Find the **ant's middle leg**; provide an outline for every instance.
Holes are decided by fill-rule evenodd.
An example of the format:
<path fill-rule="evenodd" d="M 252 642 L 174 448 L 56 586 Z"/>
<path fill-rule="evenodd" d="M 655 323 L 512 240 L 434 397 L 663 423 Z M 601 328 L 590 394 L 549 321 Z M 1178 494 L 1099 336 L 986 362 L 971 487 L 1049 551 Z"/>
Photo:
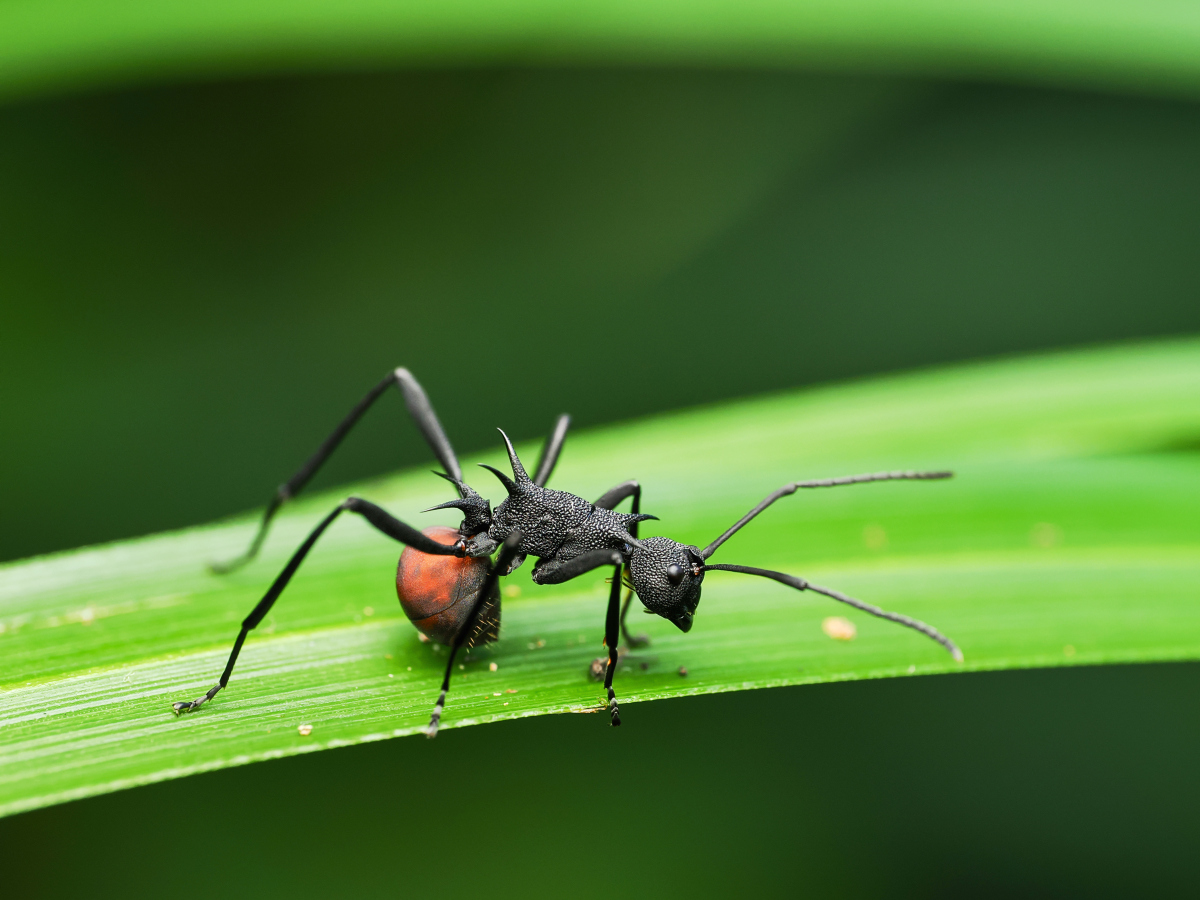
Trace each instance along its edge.
<path fill-rule="evenodd" d="M 559 416 L 551 433 L 543 447 L 536 467 L 533 482 L 540 486 L 545 486 L 553 471 L 560 455 L 571 420 L 570 415 L 564 414 Z"/>
<path fill-rule="evenodd" d="M 368 392 L 291 478 L 277 488 L 264 513 L 258 529 L 247 550 L 241 555 L 229 561 L 210 563 L 210 569 L 219 574 L 228 573 L 247 563 L 256 556 L 268 532 L 272 519 L 281 506 L 299 493 L 334 452 L 353 427 L 374 403 L 390 386 L 395 385 L 401 390 L 408 410 L 445 471 L 458 483 L 462 480 L 461 468 L 450 443 L 423 388 L 406 368 L 400 367 L 391 372 Z"/>
<path fill-rule="evenodd" d="M 510 571 L 511 563 L 517 555 L 517 549 L 522 537 L 522 532 L 518 529 L 514 529 L 505 540 L 478 593 L 467 616 L 455 635 L 451 645 L 440 693 L 434 708 L 429 725 L 425 732 L 427 737 L 434 738 L 439 730 L 441 716 L 445 706 L 457 651 L 476 633 L 475 624 L 490 595 L 495 588 L 498 580 Z"/>
<path fill-rule="evenodd" d="M 351 497 L 341 503 L 321 521 L 295 553 L 259 602 L 243 622 L 222 675 L 216 685 L 196 700 L 173 703 L 175 714 L 192 711 L 211 699 L 227 685 L 243 644 L 250 631 L 257 627 L 273 606 L 319 538 L 343 511 L 349 511 L 361 515 L 380 532 L 424 553 L 439 555 L 452 555 L 456 553 L 454 546 L 438 543 L 411 526 L 393 517 L 379 506 L 356 497 Z"/>

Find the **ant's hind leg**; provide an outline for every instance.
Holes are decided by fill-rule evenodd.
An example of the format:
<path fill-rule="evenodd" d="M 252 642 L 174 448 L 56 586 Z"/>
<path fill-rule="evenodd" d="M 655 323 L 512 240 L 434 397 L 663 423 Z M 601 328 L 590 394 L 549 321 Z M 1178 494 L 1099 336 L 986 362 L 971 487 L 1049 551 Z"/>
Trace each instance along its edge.
<path fill-rule="evenodd" d="M 241 555 L 231 560 L 211 563 L 210 568 L 218 574 L 228 573 L 240 567 L 255 557 L 262 545 L 274 516 L 281 506 L 299 493 L 334 452 L 353 427 L 382 394 L 392 385 L 396 385 L 403 394 L 406 406 L 440 463 L 454 480 L 462 481 L 461 468 L 450 443 L 422 387 L 406 368 L 400 367 L 391 372 L 367 393 L 292 477 L 278 488 L 265 510 L 258 529 L 247 550 Z"/>
<path fill-rule="evenodd" d="M 455 553 L 453 545 L 440 544 L 416 529 L 393 517 L 379 506 L 352 496 L 339 505 L 320 522 L 294 554 L 263 597 L 243 622 L 224 670 L 217 684 L 200 697 L 193 700 L 173 703 L 175 714 L 193 711 L 211 699 L 227 685 L 245 640 L 251 630 L 257 627 L 273 606 L 319 538 L 343 511 L 350 511 L 361 515 L 379 531 L 396 540 L 425 553 L 440 555 L 451 555 Z"/>

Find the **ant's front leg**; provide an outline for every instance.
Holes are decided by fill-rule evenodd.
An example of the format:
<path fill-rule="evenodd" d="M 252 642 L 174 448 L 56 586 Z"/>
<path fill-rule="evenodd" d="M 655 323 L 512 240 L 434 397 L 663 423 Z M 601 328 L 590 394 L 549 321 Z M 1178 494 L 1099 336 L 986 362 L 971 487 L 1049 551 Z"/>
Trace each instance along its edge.
<path fill-rule="evenodd" d="M 606 616 L 605 643 L 608 650 L 608 660 L 604 679 L 612 725 L 616 726 L 621 724 L 615 692 L 612 685 L 619 658 L 618 649 L 620 629 L 620 608 L 621 574 L 625 561 L 624 556 L 617 550 L 594 550 L 566 560 L 542 559 L 532 573 L 535 583 L 542 584 L 561 583 L 606 564 L 614 566 L 614 572 Z"/>
<path fill-rule="evenodd" d="M 614 572 L 606 617 L 605 642 L 608 649 L 608 662 L 605 672 L 605 687 L 612 726 L 619 726 L 621 722 L 613 682 L 619 658 L 618 652 L 620 611 L 621 574 L 624 566 L 619 565 L 614 568 Z"/>
<path fill-rule="evenodd" d="M 612 488 L 595 501 L 595 507 L 612 510 L 626 498 L 632 497 L 631 513 L 635 515 L 640 514 L 641 487 L 639 481 L 631 479 Z M 649 645 L 650 639 L 646 634 L 632 635 L 627 626 L 627 617 L 634 594 L 631 588 L 626 595 L 620 616 L 620 629 L 628 650 L 637 649 Z M 638 530 L 639 522 L 634 521 L 629 527 L 633 537 L 639 537 Z"/>

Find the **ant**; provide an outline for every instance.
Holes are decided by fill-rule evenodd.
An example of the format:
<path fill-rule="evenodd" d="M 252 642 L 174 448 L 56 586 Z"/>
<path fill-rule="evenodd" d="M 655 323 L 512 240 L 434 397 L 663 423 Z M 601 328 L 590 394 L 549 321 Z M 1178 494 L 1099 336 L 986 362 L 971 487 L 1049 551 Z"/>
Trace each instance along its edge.
<path fill-rule="evenodd" d="M 560 455 L 570 423 L 569 415 L 560 416 L 543 448 L 533 477 L 529 476 L 507 435 L 501 430 L 513 477 L 485 464 L 508 494 L 496 509 L 464 481 L 458 460 L 423 388 L 406 368 L 393 370 L 360 401 L 292 478 L 277 489 L 246 552 L 234 560 L 210 565 L 216 573 L 229 572 L 251 560 L 260 550 L 274 515 L 284 503 L 298 494 L 374 402 L 394 385 L 402 392 L 407 408 L 445 471 L 436 473 L 455 486 L 459 497 L 431 509 L 459 509 L 464 517 L 457 531 L 442 526 L 419 531 L 367 500 L 350 496 L 318 523 L 244 621 L 219 682 L 198 699 L 172 704 L 176 715 L 195 710 L 225 688 L 247 635 L 262 621 L 322 534 L 345 511 L 361 515 L 380 532 L 404 544 L 397 572 L 397 589 L 403 610 L 425 636 L 449 644 L 450 652 L 441 689 L 426 735 L 436 736 L 458 650 L 497 639 L 500 619 L 499 579 L 511 573 L 531 555 L 538 559 L 530 574 L 537 585 L 562 583 L 603 566 L 614 566 L 605 624 L 606 665 L 604 679 L 611 725 L 621 725 L 614 683 L 620 632 L 633 647 L 646 641 L 630 636 L 624 621 L 634 592 L 650 612 L 664 617 L 685 633 L 692 629 L 705 571 L 718 570 L 761 576 L 802 591 L 814 591 L 875 616 L 909 627 L 940 643 L 959 662 L 964 658 L 954 642 L 929 625 L 785 573 L 754 567 L 707 562 L 721 545 L 777 500 L 802 489 L 894 480 L 931 480 L 949 478 L 952 472 L 896 471 L 790 483 L 774 491 L 703 549 L 661 537 L 638 538 L 638 523 L 657 518 L 640 512 L 641 486 L 635 479 L 618 484 L 592 503 L 574 494 L 545 488 Z M 614 507 L 631 497 L 631 514 L 616 512 Z M 621 585 L 631 588 L 622 608 Z"/>

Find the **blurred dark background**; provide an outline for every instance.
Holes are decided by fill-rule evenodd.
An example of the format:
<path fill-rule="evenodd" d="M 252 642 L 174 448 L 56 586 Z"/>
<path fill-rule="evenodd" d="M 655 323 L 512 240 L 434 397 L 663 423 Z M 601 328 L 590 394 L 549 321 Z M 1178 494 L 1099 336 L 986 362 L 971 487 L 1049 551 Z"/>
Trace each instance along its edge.
<path fill-rule="evenodd" d="M 1195 249 L 1200 213 L 1200 117 L 1195 102 L 904 79 L 746 71 L 485 69 L 300 76 L 147 87 L 8 103 L 0 109 L 0 497 L 0 560 L 205 521 L 259 505 L 388 367 L 406 363 L 423 378 L 461 451 L 490 446 L 499 423 L 524 439 L 540 433 L 565 409 L 586 426 L 706 401 L 895 369 L 988 355 L 1200 330 L 1200 275 Z M 324 486 L 426 460 L 427 451 L 394 402 L 368 419 L 320 478 Z"/>

